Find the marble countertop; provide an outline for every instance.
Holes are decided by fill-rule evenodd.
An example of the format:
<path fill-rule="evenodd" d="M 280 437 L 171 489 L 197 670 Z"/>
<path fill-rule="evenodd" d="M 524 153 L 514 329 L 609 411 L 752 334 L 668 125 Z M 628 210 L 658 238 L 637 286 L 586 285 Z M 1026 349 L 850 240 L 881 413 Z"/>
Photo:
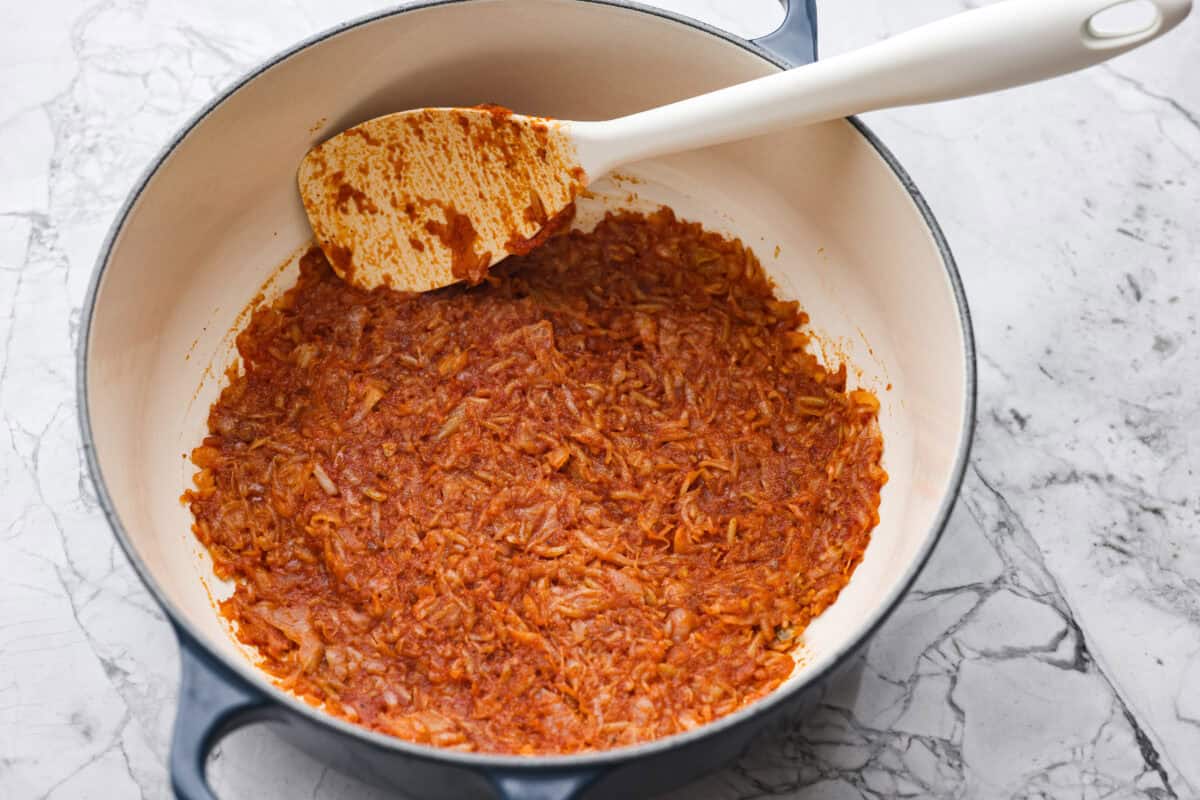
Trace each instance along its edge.
<path fill-rule="evenodd" d="M 980 358 L 979 426 L 967 479 L 946 535 L 913 592 L 813 714 L 765 739 L 733 766 L 674 795 L 679 798 L 1038 797 L 1194 797 L 1200 795 L 1200 366 L 1194 345 L 1200 297 L 1200 17 L 1198 13 L 1164 41 L 1107 65 L 1036 87 L 946 105 L 873 114 L 866 118 L 914 176 L 938 215 L 962 269 L 974 316 Z M 177 687 L 178 655 L 170 628 L 113 541 L 84 473 L 74 407 L 74 350 L 82 299 L 102 237 L 126 191 L 166 138 L 204 102 L 253 64 L 297 39 L 383 4 L 302 0 L 171 2 L 167 0 L 47 0 L 6 6 L 0 37 L 0 705 L 0 798 L 168 797 L 165 761 Z M 291 748 L 262 729 L 248 728 L 223 741 L 209 771 L 222 798 L 374 798 L 382 796 Z M 975 4 L 975 0 L 845 0 L 821 3 L 824 53 L 833 54 Z M 773 0 L 673 0 L 669 6 L 745 34 L 765 33 L 780 14 Z"/>

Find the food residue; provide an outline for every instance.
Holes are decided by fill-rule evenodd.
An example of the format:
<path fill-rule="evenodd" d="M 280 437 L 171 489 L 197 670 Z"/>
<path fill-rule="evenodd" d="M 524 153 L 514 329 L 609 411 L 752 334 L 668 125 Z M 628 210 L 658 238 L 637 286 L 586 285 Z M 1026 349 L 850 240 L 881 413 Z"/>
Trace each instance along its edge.
<path fill-rule="evenodd" d="M 302 199 L 316 238 L 338 275 L 365 289 L 385 284 L 420 291 L 460 281 L 479 283 L 492 263 L 510 253 L 524 254 L 550 237 L 587 180 L 574 158 L 574 147 L 555 121 L 521 116 L 497 105 L 469 109 L 425 109 L 377 118 L 356 126 L 312 149 L 302 162 L 298 176 Z"/>

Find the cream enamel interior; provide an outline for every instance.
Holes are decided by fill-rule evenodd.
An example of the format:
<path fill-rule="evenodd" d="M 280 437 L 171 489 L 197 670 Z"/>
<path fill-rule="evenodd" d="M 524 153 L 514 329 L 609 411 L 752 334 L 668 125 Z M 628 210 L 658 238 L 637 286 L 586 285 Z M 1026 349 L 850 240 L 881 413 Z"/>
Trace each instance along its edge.
<path fill-rule="evenodd" d="M 210 112 L 186 135 L 149 181 L 116 236 L 99 285 L 87 346 L 88 408 L 97 460 L 111 501 L 138 555 L 166 597 L 216 652 L 246 662 L 213 610 L 208 587 L 221 594 L 179 499 L 193 472 L 183 455 L 203 437 L 208 406 L 217 394 L 243 310 L 269 279 L 268 297 L 290 284 L 295 267 L 280 269 L 311 238 L 295 185 L 295 168 L 310 146 L 353 124 L 387 112 L 419 106 L 500 103 L 523 113 L 582 120 L 616 116 L 770 73 L 775 67 L 739 46 L 692 27 L 627 9 L 565 0 L 481 0 L 417 9 L 349 29 L 290 56 L 255 77 Z M 848 360 L 852 383 L 875 390 L 881 398 L 886 467 L 891 476 L 868 554 L 837 603 L 809 628 L 794 682 L 806 679 L 859 636 L 936 532 L 938 512 L 953 485 L 960 442 L 967 427 L 968 359 L 959 308 L 936 242 L 909 193 L 868 141 L 850 123 L 836 122 L 631 166 L 594 187 L 597 196 L 581 210 L 580 225 L 607 207 L 651 207 L 665 201 L 681 216 L 742 239 L 753 247 L 786 296 L 800 299 L 826 344 L 827 358 Z"/>

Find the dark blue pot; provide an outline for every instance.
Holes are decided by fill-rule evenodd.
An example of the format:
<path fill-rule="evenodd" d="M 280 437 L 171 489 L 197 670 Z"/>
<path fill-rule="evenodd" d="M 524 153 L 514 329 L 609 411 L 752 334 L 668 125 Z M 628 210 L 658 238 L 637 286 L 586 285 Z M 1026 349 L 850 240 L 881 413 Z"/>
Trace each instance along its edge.
<path fill-rule="evenodd" d="M 86 392 L 87 336 L 100 278 L 116 235 L 141 191 L 172 147 L 205 115 L 265 69 L 346 30 L 433 5 L 471 0 L 434 0 L 368 17 L 309 40 L 259 68 L 225 93 L 183 130 L 141 181 L 115 222 L 85 305 L 79 361 L 80 410 L 84 441 L 100 500 L 123 548 L 176 627 L 181 648 L 182 684 L 170 760 L 172 780 L 176 795 L 187 800 L 214 798 L 203 774 L 208 754 L 219 738 L 239 726 L 260 722 L 271 726 L 283 737 L 348 774 L 405 795 L 426 798 L 498 797 L 525 800 L 567 800 L 571 798 L 638 798 L 675 788 L 719 767 L 742 753 L 753 737 L 772 722 L 794 716 L 813 703 L 834 670 L 846 662 L 854 650 L 844 653 L 839 663 L 807 681 L 783 688 L 751 709 L 690 732 L 659 741 L 613 751 L 550 759 L 483 756 L 417 746 L 348 725 L 314 710 L 284 704 L 231 670 L 194 635 L 187 621 L 173 609 L 133 547 L 111 503 L 94 455 Z M 691 20 L 620 0 L 585 0 L 626 9 L 629 14 L 657 15 L 674 24 L 698 27 L 781 69 L 816 60 L 816 12 L 813 0 L 790 0 L 783 25 L 776 31 L 756 41 L 746 41 Z M 973 416 L 974 377 L 969 324 L 957 271 L 939 230 L 918 192 L 892 157 L 859 122 L 851 120 L 906 186 L 940 248 L 967 330 L 969 409 Z M 966 455 L 965 442 L 937 524 L 943 526 L 957 489 Z M 886 607 L 856 643 L 859 649 L 892 609 Z M 914 579 L 936 538 L 937 531 L 907 576 Z"/>

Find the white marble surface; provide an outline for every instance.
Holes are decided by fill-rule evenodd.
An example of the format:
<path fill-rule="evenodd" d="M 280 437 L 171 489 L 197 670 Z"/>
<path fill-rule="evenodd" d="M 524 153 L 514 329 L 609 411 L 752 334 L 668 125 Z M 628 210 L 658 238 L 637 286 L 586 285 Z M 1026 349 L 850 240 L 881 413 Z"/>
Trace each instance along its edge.
<path fill-rule="evenodd" d="M 874 114 L 867 119 L 913 174 L 938 214 L 962 268 L 976 323 L 981 377 L 979 428 L 966 485 L 942 544 L 911 595 L 816 713 L 760 742 L 740 763 L 679 793 L 676 798 L 1035 797 L 1194 797 L 1200 795 L 1200 436 L 1200 364 L 1195 345 L 1200 294 L 1200 23 L 1199 13 L 1165 41 L 1106 66 L 1035 88 L 936 107 Z M 84 476 L 74 410 L 73 353 L 82 298 L 102 236 L 127 189 L 163 141 L 187 116 L 249 66 L 294 40 L 380 4 L 313 0 L 103 0 L 6 2 L 0 32 L 0 653 L 0 798 L 168 797 L 164 764 L 177 684 L 178 655 L 168 626 L 115 545 Z M 248 728 L 224 741 L 210 771 L 223 798 L 372 798 L 380 796 L 260 731 Z M 960 9 L 975 0 L 828 0 L 822 3 L 824 52 L 833 53 Z M 770 0 L 675 0 L 669 4 L 745 34 L 761 33 L 779 13 Z"/>

